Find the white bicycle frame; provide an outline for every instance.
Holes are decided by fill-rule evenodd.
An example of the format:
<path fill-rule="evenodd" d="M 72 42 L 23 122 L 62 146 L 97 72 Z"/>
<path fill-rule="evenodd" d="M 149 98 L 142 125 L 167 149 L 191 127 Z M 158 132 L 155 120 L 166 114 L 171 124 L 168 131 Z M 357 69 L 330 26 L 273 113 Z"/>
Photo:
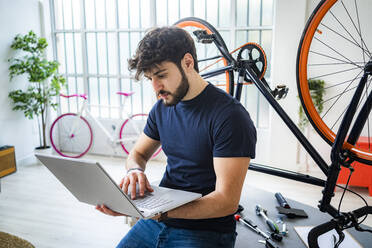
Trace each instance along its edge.
<path fill-rule="evenodd" d="M 78 118 L 76 119 L 72 125 L 69 136 L 72 136 L 77 126 L 78 121 L 83 114 L 86 113 L 103 132 L 107 137 L 108 139 L 109 137 L 110 142 L 118 144 L 124 141 L 134 141 L 138 138 L 137 137 L 129 138 L 124 137 L 121 139 L 115 139 L 112 134 L 109 133 L 109 132 L 97 118 L 93 116 L 87 107 L 92 106 L 88 104 L 86 99 L 84 99 L 82 106 L 78 112 L 76 113 Z M 120 108 L 124 117 L 124 121 L 128 119 L 130 119 L 130 117 L 124 108 L 124 105 L 126 101 L 129 96 L 124 96 L 124 100 L 122 105 Z M 127 124 L 131 125 L 136 134 L 136 135 L 140 135 L 142 131 L 139 129 L 137 125 L 130 121 L 128 121 Z"/>

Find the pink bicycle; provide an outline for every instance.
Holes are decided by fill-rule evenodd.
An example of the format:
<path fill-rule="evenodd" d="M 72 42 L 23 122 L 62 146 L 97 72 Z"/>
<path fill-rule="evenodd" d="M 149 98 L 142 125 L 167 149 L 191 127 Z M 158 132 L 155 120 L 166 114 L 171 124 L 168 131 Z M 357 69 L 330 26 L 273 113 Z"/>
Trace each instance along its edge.
<path fill-rule="evenodd" d="M 55 151 L 62 156 L 73 158 L 79 158 L 86 154 L 91 148 L 93 141 L 93 132 L 90 124 L 86 118 L 83 115 L 89 116 L 89 120 L 93 120 L 98 128 L 102 130 L 107 137 L 111 144 L 116 146 L 120 144 L 126 154 L 128 154 L 141 134 L 146 123 L 148 114 L 141 113 L 129 116 L 122 106 L 121 109 L 125 120 L 121 126 L 118 139 L 114 138 L 112 134 L 105 128 L 101 122 L 90 113 L 87 102 L 87 94 L 82 94 L 66 95 L 60 94 L 63 98 L 79 97 L 83 98 L 83 102 L 82 106 L 77 113 L 66 113 L 57 117 L 50 129 L 50 138 L 51 144 Z M 134 94 L 134 92 L 127 93 L 121 92 L 116 93 L 124 97 L 123 105 L 128 98 Z M 161 152 L 161 147 L 153 154 L 152 159 Z"/>

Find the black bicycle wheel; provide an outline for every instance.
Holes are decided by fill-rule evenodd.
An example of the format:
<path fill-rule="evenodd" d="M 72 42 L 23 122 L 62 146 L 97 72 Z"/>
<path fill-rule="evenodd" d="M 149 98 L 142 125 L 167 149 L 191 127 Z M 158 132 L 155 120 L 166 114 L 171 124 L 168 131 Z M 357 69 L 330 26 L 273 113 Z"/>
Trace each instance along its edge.
<path fill-rule="evenodd" d="M 229 63 L 222 55 L 220 51 L 212 40 L 212 34 L 214 39 L 216 39 L 222 50 L 228 55 L 228 50 L 226 45 L 224 41 L 219 33 L 212 25 L 205 21 L 201 19 L 194 17 L 187 17 L 189 18 L 184 18 L 176 22 L 174 25 L 183 29 L 189 32 L 195 43 L 198 60 L 199 72 L 201 73 L 224 66 L 227 66 Z M 224 87 L 229 94 L 233 95 L 234 72 L 232 70 L 225 72 L 224 76 L 216 77 L 210 81 L 217 86 Z M 201 31 L 205 31 L 204 33 Z"/>

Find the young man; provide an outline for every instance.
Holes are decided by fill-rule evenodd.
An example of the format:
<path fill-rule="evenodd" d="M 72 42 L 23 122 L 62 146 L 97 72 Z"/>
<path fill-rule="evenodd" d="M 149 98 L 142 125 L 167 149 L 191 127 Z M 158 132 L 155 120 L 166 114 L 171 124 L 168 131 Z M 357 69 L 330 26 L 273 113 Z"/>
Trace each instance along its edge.
<path fill-rule="evenodd" d="M 153 191 L 144 173 L 147 161 L 160 145 L 167 156 L 167 166 L 160 186 L 201 193 L 203 197 L 151 220 L 140 220 L 123 239 L 117 247 L 214 247 L 234 247 L 236 235 L 235 229 L 236 225 L 233 215 L 236 211 L 239 203 L 242 187 L 250 161 L 255 155 L 256 131 L 248 113 L 241 104 L 223 91 L 203 80 L 198 72 L 197 59 L 194 42 L 187 32 L 174 26 L 150 30 L 140 42 L 133 58 L 129 60 L 129 68 L 136 71 L 137 80 L 143 75 L 150 80 L 156 94 L 161 99 L 152 107 L 144 132 L 129 155 L 126 166 L 128 170 L 120 185 L 126 194 L 130 185 L 132 189 L 131 195 L 135 197 L 135 184 L 139 184 L 141 196 L 146 190 Z M 104 213 L 115 216 L 122 215 L 112 211 L 104 206 L 97 206 L 97 209 Z"/>

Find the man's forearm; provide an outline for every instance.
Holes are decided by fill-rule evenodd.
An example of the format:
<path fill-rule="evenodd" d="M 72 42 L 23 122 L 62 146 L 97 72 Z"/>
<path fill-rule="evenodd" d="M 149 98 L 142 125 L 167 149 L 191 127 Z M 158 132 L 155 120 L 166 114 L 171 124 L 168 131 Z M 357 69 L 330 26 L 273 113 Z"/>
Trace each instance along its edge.
<path fill-rule="evenodd" d="M 148 137 L 143 133 L 142 133 L 136 143 L 132 150 L 130 152 L 127 160 L 126 167 L 127 169 L 136 168 L 140 168 L 144 170 L 145 170 L 147 161 L 151 158 L 152 155 L 159 146 L 160 142 L 156 140 L 154 140 Z"/>
<path fill-rule="evenodd" d="M 147 161 L 141 154 L 135 151 L 131 151 L 129 155 L 127 160 L 126 167 L 127 170 L 135 168 L 140 168 L 143 170 L 145 170 Z"/>
<path fill-rule="evenodd" d="M 238 200 L 236 203 L 223 194 L 219 192 L 215 191 L 199 199 L 194 201 L 172 210 L 168 211 L 168 217 L 171 218 L 196 219 L 216 218 L 226 216 L 235 213 L 238 206 Z"/>

